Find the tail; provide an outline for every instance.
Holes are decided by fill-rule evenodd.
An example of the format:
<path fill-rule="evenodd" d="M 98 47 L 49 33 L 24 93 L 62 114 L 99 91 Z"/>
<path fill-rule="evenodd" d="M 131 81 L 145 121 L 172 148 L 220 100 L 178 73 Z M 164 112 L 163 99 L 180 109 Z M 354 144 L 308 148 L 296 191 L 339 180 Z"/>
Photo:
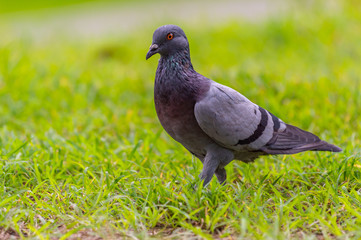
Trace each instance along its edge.
<path fill-rule="evenodd" d="M 261 150 L 269 154 L 293 154 L 306 151 L 325 151 L 338 152 L 342 151 L 342 149 L 334 145 L 320 139 L 320 138 L 313 134 L 286 123 L 286 129 L 281 132 L 274 132 L 272 139 L 264 146 Z"/>
<path fill-rule="evenodd" d="M 318 145 L 315 149 L 311 149 L 309 150 L 316 151 L 324 151 L 337 152 L 341 152 L 342 150 L 341 148 L 335 145 L 329 143 L 325 141 L 321 141 L 319 147 Z"/>

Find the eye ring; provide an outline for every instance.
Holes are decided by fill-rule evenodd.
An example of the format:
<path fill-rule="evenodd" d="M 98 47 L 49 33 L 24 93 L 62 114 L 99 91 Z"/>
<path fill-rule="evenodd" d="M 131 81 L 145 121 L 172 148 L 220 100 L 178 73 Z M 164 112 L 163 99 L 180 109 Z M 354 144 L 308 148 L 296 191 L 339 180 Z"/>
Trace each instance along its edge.
<path fill-rule="evenodd" d="M 167 39 L 168 40 L 172 40 L 174 36 L 173 33 L 168 33 L 166 37 Z"/>

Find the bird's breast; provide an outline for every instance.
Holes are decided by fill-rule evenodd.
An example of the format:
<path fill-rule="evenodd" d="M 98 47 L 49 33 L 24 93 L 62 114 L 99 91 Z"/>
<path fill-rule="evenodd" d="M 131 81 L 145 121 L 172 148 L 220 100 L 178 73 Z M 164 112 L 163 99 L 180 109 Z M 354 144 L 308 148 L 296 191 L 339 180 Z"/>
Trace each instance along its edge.
<path fill-rule="evenodd" d="M 209 87 L 208 82 L 200 83 L 200 79 L 195 78 L 199 75 L 189 73 L 184 71 L 167 72 L 165 68 L 160 68 L 157 70 L 154 91 L 154 98 L 156 111 L 160 122 L 164 129 L 172 138 L 179 142 L 190 151 L 197 156 L 204 154 L 204 150 L 206 145 L 213 141 L 200 128 L 194 114 L 194 108 L 196 103 L 199 99 Z"/>
<path fill-rule="evenodd" d="M 154 96 L 156 112 L 160 121 L 162 125 L 169 134 L 174 135 L 171 133 L 175 132 L 174 128 L 179 124 L 194 124 L 196 120 L 194 116 L 194 109 L 195 101 L 189 99 L 185 99 L 180 96 L 176 96 L 173 94 L 168 92 L 168 94 L 156 94 Z"/>
<path fill-rule="evenodd" d="M 203 153 L 203 144 L 210 141 L 209 137 L 201 130 L 195 117 L 194 112 L 194 106 L 196 101 L 190 96 L 186 94 L 184 95 L 178 93 L 174 91 L 167 91 L 167 94 L 162 95 L 160 89 L 155 90 L 154 101 L 155 99 L 155 106 L 158 117 L 161 124 L 167 133 L 174 139 L 182 144 L 190 151 L 194 153 L 201 154 Z"/>

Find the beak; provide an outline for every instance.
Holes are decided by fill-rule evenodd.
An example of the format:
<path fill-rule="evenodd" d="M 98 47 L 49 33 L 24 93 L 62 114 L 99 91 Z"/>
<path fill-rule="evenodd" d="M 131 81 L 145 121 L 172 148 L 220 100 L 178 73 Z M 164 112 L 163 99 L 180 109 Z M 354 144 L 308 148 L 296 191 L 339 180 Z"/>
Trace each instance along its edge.
<path fill-rule="evenodd" d="M 159 47 L 157 44 L 152 44 L 149 49 L 148 53 L 146 55 L 146 60 L 147 60 L 152 56 L 157 53 L 159 52 L 157 51 Z"/>

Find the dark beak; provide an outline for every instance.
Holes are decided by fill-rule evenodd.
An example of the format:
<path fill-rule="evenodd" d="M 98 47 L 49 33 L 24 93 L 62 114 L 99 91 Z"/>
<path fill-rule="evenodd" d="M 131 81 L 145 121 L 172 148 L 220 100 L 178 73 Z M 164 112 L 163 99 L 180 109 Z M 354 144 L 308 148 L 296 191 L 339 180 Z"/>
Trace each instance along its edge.
<path fill-rule="evenodd" d="M 156 44 L 152 44 L 149 49 L 148 53 L 146 55 L 146 60 L 147 60 L 152 56 L 157 53 L 158 53 L 158 47 L 160 47 Z"/>

